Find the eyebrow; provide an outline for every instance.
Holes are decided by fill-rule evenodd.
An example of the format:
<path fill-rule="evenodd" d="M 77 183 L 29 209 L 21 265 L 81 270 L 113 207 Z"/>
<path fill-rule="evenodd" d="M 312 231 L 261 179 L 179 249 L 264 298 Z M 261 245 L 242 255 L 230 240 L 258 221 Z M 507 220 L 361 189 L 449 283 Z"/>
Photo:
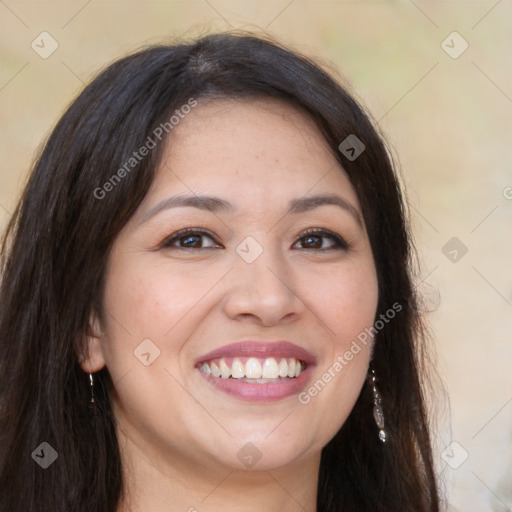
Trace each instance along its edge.
<path fill-rule="evenodd" d="M 236 211 L 235 207 L 229 202 L 223 199 L 216 197 L 195 195 L 191 196 L 187 195 L 179 195 L 170 197 L 160 202 L 146 212 L 140 222 L 141 225 L 162 211 L 167 209 L 179 207 L 192 207 L 212 212 L 213 213 L 235 213 Z"/>
<path fill-rule="evenodd" d="M 188 195 L 180 195 L 170 197 L 160 202 L 146 212 L 139 224 L 143 224 L 162 211 L 172 208 L 181 207 L 192 207 L 215 213 L 235 214 L 239 211 L 233 204 L 221 198 L 212 196 Z M 349 201 L 335 194 L 323 194 L 319 195 L 298 198 L 290 201 L 288 207 L 286 214 L 296 214 L 306 212 L 325 205 L 332 205 L 337 206 L 346 211 L 356 220 L 361 228 L 363 225 L 359 212 Z"/>
<path fill-rule="evenodd" d="M 322 194 L 324 195 L 309 196 L 300 198 L 290 201 L 289 208 L 287 213 L 294 214 L 305 212 L 325 205 L 332 205 L 337 206 L 346 211 L 356 220 L 358 224 L 362 227 L 362 221 L 358 210 L 349 202 L 340 196 L 333 194 Z"/>

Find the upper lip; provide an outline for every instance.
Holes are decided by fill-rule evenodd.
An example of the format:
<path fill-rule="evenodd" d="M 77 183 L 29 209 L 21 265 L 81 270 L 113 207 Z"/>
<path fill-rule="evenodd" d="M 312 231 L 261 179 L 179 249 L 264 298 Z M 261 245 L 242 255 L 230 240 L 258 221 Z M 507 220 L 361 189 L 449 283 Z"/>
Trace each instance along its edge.
<path fill-rule="evenodd" d="M 238 341 L 213 350 L 202 356 L 196 360 L 196 364 L 210 360 L 223 357 L 279 357 L 294 358 L 305 362 L 312 365 L 316 362 L 315 358 L 310 352 L 303 348 L 288 341 L 283 340 L 268 342 L 269 341 L 248 340 L 250 341 Z"/>

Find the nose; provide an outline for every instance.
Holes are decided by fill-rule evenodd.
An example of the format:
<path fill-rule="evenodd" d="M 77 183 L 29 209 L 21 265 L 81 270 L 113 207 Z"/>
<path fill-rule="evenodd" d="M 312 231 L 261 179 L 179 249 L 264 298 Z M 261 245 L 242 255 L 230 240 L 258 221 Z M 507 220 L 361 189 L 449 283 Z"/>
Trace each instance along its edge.
<path fill-rule="evenodd" d="M 304 304 L 296 291 L 297 279 L 284 260 L 284 256 L 276 251 L 265 249 L 259 257 L 250 264 L 236 254 L 233 270 L 229 274 L 229 285 L 224 302 L 224 311 L 229 318 L 255 323 L 262 326 L 269 326 L 292 322 L 300 317 L 305 308 Z"/>

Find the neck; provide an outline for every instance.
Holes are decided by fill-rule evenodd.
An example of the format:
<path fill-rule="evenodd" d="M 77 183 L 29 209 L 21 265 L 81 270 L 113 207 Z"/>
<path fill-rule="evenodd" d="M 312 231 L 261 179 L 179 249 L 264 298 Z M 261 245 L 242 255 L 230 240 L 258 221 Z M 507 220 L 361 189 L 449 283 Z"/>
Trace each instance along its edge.
<path fill-rule="evenodd" d="M 264 471 L 249 470 L 243 471 L 210 463 L 203 465 L 180 459 L 179 454 L 174 457 L 164 457 L 160 454 L 152 454 L 138 446 L 120 432 L 120 445 L 124 471 L 124 497 L 117 512 L 141 512 L 149 510 L 153 512 L 227 512 L 244 510 L 244 512 L 305 512 L 315 512 L 320 458 L 292 463 L 288 466 Z"/>

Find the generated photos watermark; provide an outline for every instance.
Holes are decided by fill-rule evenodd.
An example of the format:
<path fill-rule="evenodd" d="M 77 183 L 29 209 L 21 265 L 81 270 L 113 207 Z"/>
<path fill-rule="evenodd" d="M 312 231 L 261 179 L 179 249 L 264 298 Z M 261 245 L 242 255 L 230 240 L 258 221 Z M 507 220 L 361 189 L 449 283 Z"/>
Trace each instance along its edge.
<path fill-rule="evenodd" d="M 306 405 L 326 387 L 329 382 L 339 374 L 362 349 L 361 345 L 366 346 L 371 339 L 389 323 L 402 309 L 402 305 L 396 301 L 386 312 L 380 315 L 379 319 L 375 321 L 372 327 L 366 328 L 358 334 L 357 339 L 353 340 L 349 348 L 343 354 L 338 356 L 333 364 L 305 391 L 301 392 L 298 396 L 298 401 L 302 404 Z"/>
<path fill-rule="evenodd" d="M 93 194 L 96 199 L 101 200 L 119 184 L 123 178 L 133 170 L 163 139 L 165 135 L 169 134 L 180 122 L 197 104 L 197 100 L 190 98 L 187 102 L 178 109 L 176 109 L 168 121 L 162 123 L 154 129 L 151 135 L 147 137 L 146 141 L 138 150 L 134 151 L 131 155 L 125 162 L 102 186 L 95 189 Z"/>

